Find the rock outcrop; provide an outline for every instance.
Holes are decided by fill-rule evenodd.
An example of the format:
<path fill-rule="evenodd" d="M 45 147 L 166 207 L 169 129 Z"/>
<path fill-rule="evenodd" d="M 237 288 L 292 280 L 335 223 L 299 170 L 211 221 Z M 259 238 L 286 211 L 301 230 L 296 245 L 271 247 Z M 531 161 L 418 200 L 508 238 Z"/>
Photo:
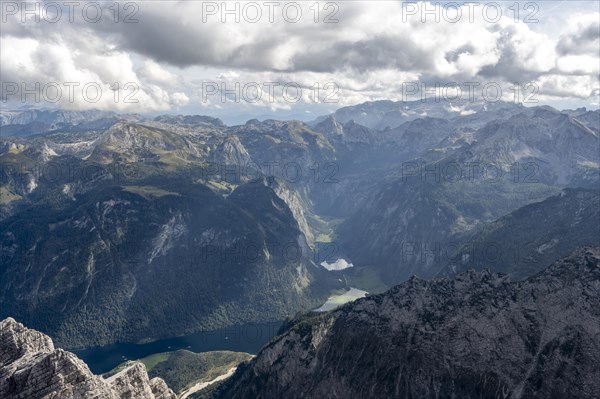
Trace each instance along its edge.
<path fill-rule="evenodd" d="M 287 331 L 271 342 L 246 366 L 241 366 L 237 374 L 210 395 L 220 398 L 560 398 L 597 398 L 600 389 L 600 247 L 579 250 L 555 263 L 540 273 L 524 281 L 511 282 L 507 276 L 486 271 L 468 271 L 454 279 L 422 280 L 414 278 L 382 294 L 363 298 L 329 313 L 301 317 L 289 323 Z"/>
<path fill-rule="evenodd" d="M 123 399 L 176 399 L 175 395 L 160 378 L 149 379 L 144 367 L 141 363 L 132 362 L 123 370 L 107 379 L 92 374 L 87 365 L 72 353 L 59 349 L 55 349 L 52 340 L 47 336 L 37 331 L 28 329 L 10 317 L 0 322 L 0 398 L 7 399 Z"/>

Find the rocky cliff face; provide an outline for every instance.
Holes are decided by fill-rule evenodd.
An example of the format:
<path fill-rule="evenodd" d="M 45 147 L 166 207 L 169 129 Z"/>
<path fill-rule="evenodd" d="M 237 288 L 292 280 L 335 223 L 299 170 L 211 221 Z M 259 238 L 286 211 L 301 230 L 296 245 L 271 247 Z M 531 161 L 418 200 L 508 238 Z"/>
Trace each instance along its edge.
<path fill-rule="evenodd" d="M 392 285 L 400 283 L 415 275 L 422 278 L 432 278 L 450 260 L 459 245 L 470 242 L 480 227 L 514 210 L 534 202 L 540 201 L 557 192 L 557 188 L 536 184 L 514 184 L 506 181 L 477 183 L 469 182 L 448 183 L 432 181 L 421 181 L 418 176 L 414 181 L 399 179 L 375 190 L 363 204 L 360 211 L 349 217 L 338 227 L 336 233 L 342 248 L 347 250 L 349 259 L 359 268 L 377 264 L 378 274 Z"/>
<path fill-rule="evenodd" d="M 383 294 L 367 297 L 328 313 L 300 318 L 290 323 L 286 332 L 271 342 L 253 361 L 212 395 L 219 398 L 536 398 L 597 398 L 600 391 L 600 281 L 600 247 L 580 250 L 552 265 L 541 273 L 522 282 L 511 282 L 506 275 L 469 271 L 452 280 L 443 279 L 426 281 L 415 278 Z"/>
<path fill-rule="evenodd" d="M 132 363 L 122 371 L 107 379 L 93 375 L 85 363 L 69 352 L 54 348 L 52 340 L 47 336 L 37 331 L 28 329 L 13 319 L 9 318 L 0 322 L 0 397 L 4 399 L 48 399 L 52 398 L 69 399 L 119 399 L 123 398 L 138 399 L 176 399 L 175 395 L 167 386 L 163 380 L 155 378 L 150 381 L 142 363 Z"/>

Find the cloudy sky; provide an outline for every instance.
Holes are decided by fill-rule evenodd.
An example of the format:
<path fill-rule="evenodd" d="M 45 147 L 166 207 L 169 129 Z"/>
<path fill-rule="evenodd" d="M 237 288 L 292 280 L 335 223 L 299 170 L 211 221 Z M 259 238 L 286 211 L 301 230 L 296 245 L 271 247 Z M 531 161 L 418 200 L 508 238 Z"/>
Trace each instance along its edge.
<path fill-rule="evenodd" d="M 376 99 L 413 100 L 426 96 L 447 102 L 458 94 L 467 99 L 470 94 L 492 100 L 501 95 L 503 100 L 555 105 L 559 108 L 598 107 L 600 64 L 600 1 L 480 2 L 412 2 L 390 1 L 284 2 L 272 1 L 238 2 L 175 1 L 105 2 L 1 1 L 0 66 L 3 110 L 26 105 L 148 113 L 199 113 L 219 116 L 230 122 L 269 117 L 310 119 L 340 107 Z"/>

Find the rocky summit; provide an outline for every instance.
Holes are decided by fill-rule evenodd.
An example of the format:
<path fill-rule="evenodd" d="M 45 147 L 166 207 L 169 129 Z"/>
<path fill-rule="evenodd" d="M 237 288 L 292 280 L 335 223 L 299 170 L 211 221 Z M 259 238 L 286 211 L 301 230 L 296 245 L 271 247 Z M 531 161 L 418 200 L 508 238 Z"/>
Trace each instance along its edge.
<path fill-rule="evenodd" d="M 124 369 L 107 379 L 92 374 L 87 365 L 72 353 L 59 349 L 55 349 L 52 340 L 47 336 L 37 331 L 28 329 L 10 317 L 0 322 L 0 399 L 119 399 L 123 398 L 136 399 L 176 399 L 176 395 L 170 390 L 162 379 L 156 378 L 150 380 L 143 365 L 137 362 L 131 362 Z"/>

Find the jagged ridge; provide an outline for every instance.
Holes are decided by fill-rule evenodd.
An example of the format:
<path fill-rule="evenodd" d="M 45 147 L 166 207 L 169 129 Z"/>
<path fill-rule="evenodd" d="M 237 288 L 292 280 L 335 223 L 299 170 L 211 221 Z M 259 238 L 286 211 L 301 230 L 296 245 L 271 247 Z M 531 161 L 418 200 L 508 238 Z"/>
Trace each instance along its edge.
<path fill-rule="evenodd" d="M 600 391 L 600 275 L 600 247 L 580 250 L 554 264 L 539 274 L 521 282 L 511 282 L 506 275 L 472 271 L 465 272 L 453 280 L 443 279 L 428 281 L 413 278 L 383 294 L 365 298 L 326 314 L 300 318 L 290 323 L 286 332 L 271 342 L 252 362 L 211 396 L 221 398 L 474 398 L 597 398 Z"/>
<path fill-rule="evenodd" d="M 10 317 L 0 322 L 0 397 L 4 399 L 48 399 L 52 398 L 69 399 L 118 399 L 122 398 L 139 399 L 176 399 L 175 395 L 161 378 L 149 379 L 144 366 L 140 363 L 132 362 L 124 369 L 108 379 L 93 375 L 85 363 L 79 359 L 72 353 L 59 349 L 55 349 L 52 340 L 47 336 L 37 331 L 28 329 Z"/>

